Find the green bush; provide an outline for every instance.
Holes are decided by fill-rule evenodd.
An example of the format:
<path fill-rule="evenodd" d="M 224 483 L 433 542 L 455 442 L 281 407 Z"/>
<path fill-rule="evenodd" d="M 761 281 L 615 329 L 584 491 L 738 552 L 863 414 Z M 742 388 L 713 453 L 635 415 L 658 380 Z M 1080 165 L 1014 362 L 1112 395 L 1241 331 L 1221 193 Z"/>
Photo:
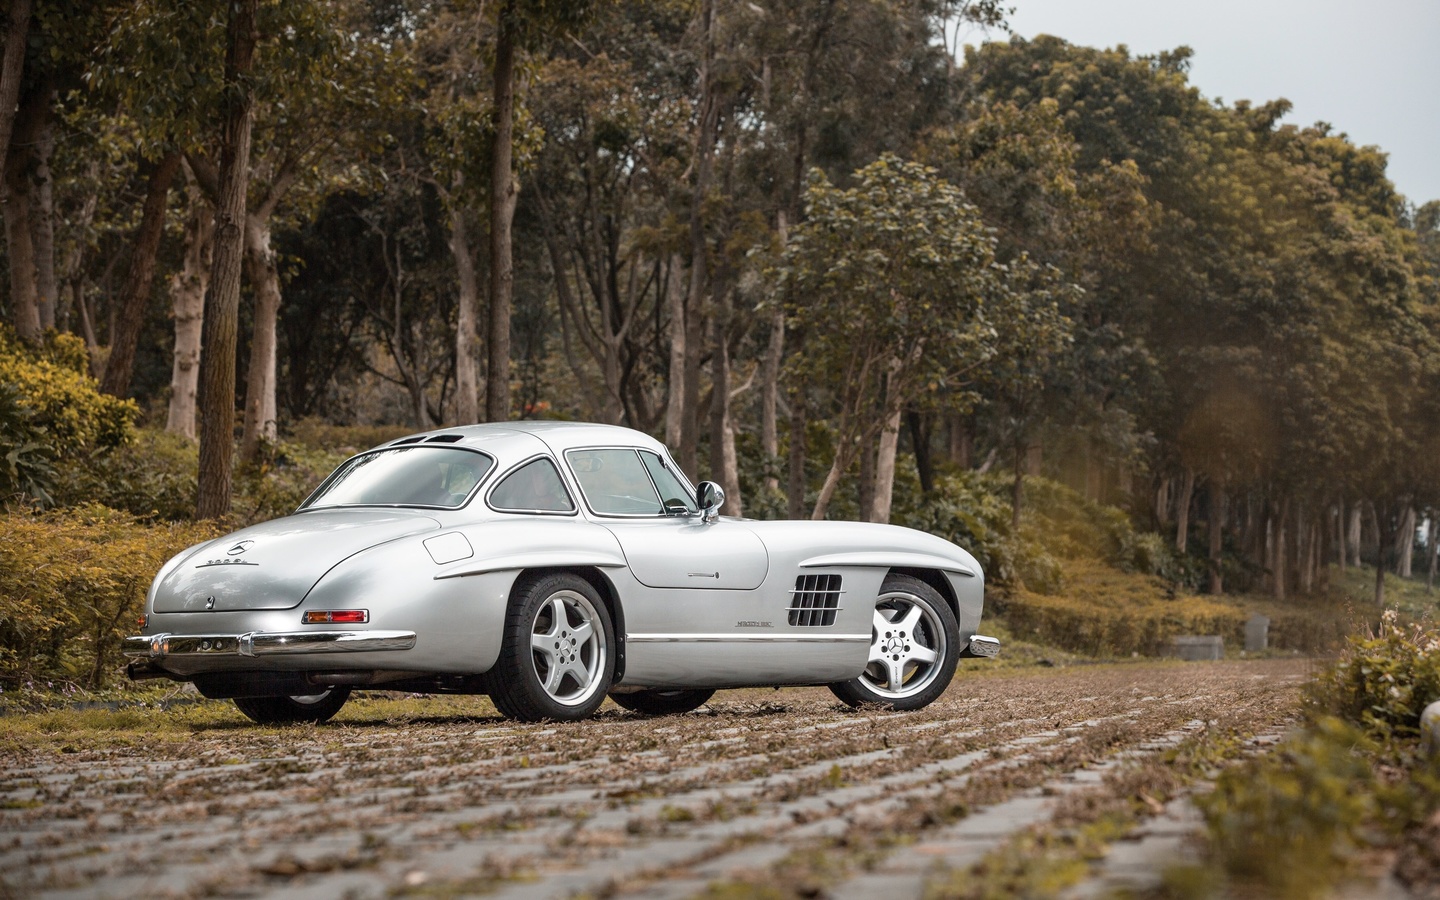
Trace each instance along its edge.
<path fill-rule="evenodd" d="M 70 510 L 39 513 L 19 511 L 0 516 L 0 680 L 13 685 L 29 680 L 65 680 L 99 687 L 118 670 L 120 638 L 133 632 L 149 585 L 164 562 L 184 548 L 219 535 L 220 527 L 213 523 L 146 525 L 130 515 L 95 504 Z"/>
<path fill-rule="evenodd" d="M 56 467 L 54 498 L 57 505 L 64 507 L 98 503 L 147 520 L 182 521 L 193 517 L 196 503 L 198 460 L 198 446 L 183 437 L 151 429 L 139 429 L 131 442 L 121 447 L 95 449 L 62 461 Z"/>
<path fill-rule="evenodd" d="M 49 506 L 56 473 L 52 464 L 54 454 L 34 410 L 23 403 L 18 386 L 0 381 L 0 503 L 12 499 Z"/>
<path fill-rule="evenodd" d="M 1317 679 L 1307 696 L 1307 709 L 1314 715 L 1335 714 L 1361 727 L 1380 740 L 1418 737 L 1419 716 L 1427 705 L 1440 699 L 1440 635 L 1418 624 L 1402 628 L 1394 611 L 1386 611 L 1377 631 L 1358 637 L 1352 637 L 1336 665 Z"/>

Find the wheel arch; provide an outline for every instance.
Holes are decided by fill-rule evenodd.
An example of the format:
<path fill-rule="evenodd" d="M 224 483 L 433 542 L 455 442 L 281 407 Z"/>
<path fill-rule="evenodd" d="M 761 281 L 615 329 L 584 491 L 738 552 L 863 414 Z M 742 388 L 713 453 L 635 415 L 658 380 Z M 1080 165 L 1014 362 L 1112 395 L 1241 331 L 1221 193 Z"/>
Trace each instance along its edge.
<path fill-rule="evenodd" d="M 953 586 L 941 571 L 937 570 L 917 567 L 893 566 L 888 569 L 887 574 L 902 574 L 917 578 L 937 591 L 947 604 L 958 623 L 960 619 L 959 600 L 955 593 Z"/>
<path fill-rule="evenodd" d="M 623 676 L 625 665 L 625 633 L 624 610 L 618 592 L 611 581 L 598 567 L 583 565 L 528 568 L 520 571 L 511 587 L 509 600 L 513 601 L 517 587 L 530 577 L 556 573 L 573 574 L 583 579 L 593 587 L 606 605 L 611 617 L 615 640 L 615 666 L 614 681 L 619 682 Z"/>

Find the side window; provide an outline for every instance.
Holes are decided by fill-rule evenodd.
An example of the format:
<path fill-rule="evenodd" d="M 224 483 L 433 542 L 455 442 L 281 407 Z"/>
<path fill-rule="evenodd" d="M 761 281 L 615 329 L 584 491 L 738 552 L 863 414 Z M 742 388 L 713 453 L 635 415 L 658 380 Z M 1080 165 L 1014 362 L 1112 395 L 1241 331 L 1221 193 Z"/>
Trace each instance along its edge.
<path fill-rule="evenodd" d="M 498 510 L 524 512 L 574 512 L 575 506 L 563 484 L 555 464 L 547 458 L 542 457 L 520 467 L 500 481 L 490 494 L 489 505 Z"/>
<path fill-rule="evenodd" d="M 667 510 L 672 509 L 677 505 L 684 507 L 687 512 L 693 514 L 699 512 L 694 498 L 682 482 L 657 454 L 647 451 L 640 451 L 640 456 L 649 473 L 660 492 L 662 503 Z"/>
<path fill-rule="evenodd" d="M 589 505 L 596 513 L 604 515 L 661 515 L 663 511 L 659 497 L 636 451 L 632 449 L 569 450 L 566 456 Z"/>

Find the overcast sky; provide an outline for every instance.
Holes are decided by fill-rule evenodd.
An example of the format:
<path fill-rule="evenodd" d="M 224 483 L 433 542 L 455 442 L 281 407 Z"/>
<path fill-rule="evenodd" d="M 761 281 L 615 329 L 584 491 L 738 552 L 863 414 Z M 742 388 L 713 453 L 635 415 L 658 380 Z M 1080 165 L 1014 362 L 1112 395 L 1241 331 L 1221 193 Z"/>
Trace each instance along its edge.
<path fill-rule="evenodd" d="M 1106 48 L 1125 43 L 1134 56 L 1187 45 L 1195 51 L 1189 80 L 1211 99 L 1262 101 L 1285 97 L 1295 106 L 1284 122 L 1303 126 L 1324 120 L 1359 144 L 1374 144 L 1389 153 L 1389 174 L 1399 190 L 1415 203 L 1440 198 L 1440 0 L 1375 0 L 1359 4 L 1348 0 L 1047 0 L 1007 0 L 1015 8 L 1009 22 L 1016 33 L 1029 38 L 1041 33 L 1056 35 L 1076 44 Z"/>

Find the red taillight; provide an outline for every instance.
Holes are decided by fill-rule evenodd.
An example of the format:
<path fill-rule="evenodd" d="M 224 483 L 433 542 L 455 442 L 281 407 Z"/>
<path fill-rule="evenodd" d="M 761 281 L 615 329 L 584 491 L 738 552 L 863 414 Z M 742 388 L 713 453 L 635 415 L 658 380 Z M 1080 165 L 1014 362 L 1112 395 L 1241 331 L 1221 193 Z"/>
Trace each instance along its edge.
<path fill-rule="evenodd" d="M 312 610 L 304 613 L 302 621 L 306 624 L 341 623 L 348 624 L 361 624 L 368 623 L 369 619 L 368 610 Z"/>
<path fill-rule="evenodd" d="M 145 629 L 148 624 L 148 615 L 142 615 L 138 617 L 137 624 L 141 630 Z"/>

